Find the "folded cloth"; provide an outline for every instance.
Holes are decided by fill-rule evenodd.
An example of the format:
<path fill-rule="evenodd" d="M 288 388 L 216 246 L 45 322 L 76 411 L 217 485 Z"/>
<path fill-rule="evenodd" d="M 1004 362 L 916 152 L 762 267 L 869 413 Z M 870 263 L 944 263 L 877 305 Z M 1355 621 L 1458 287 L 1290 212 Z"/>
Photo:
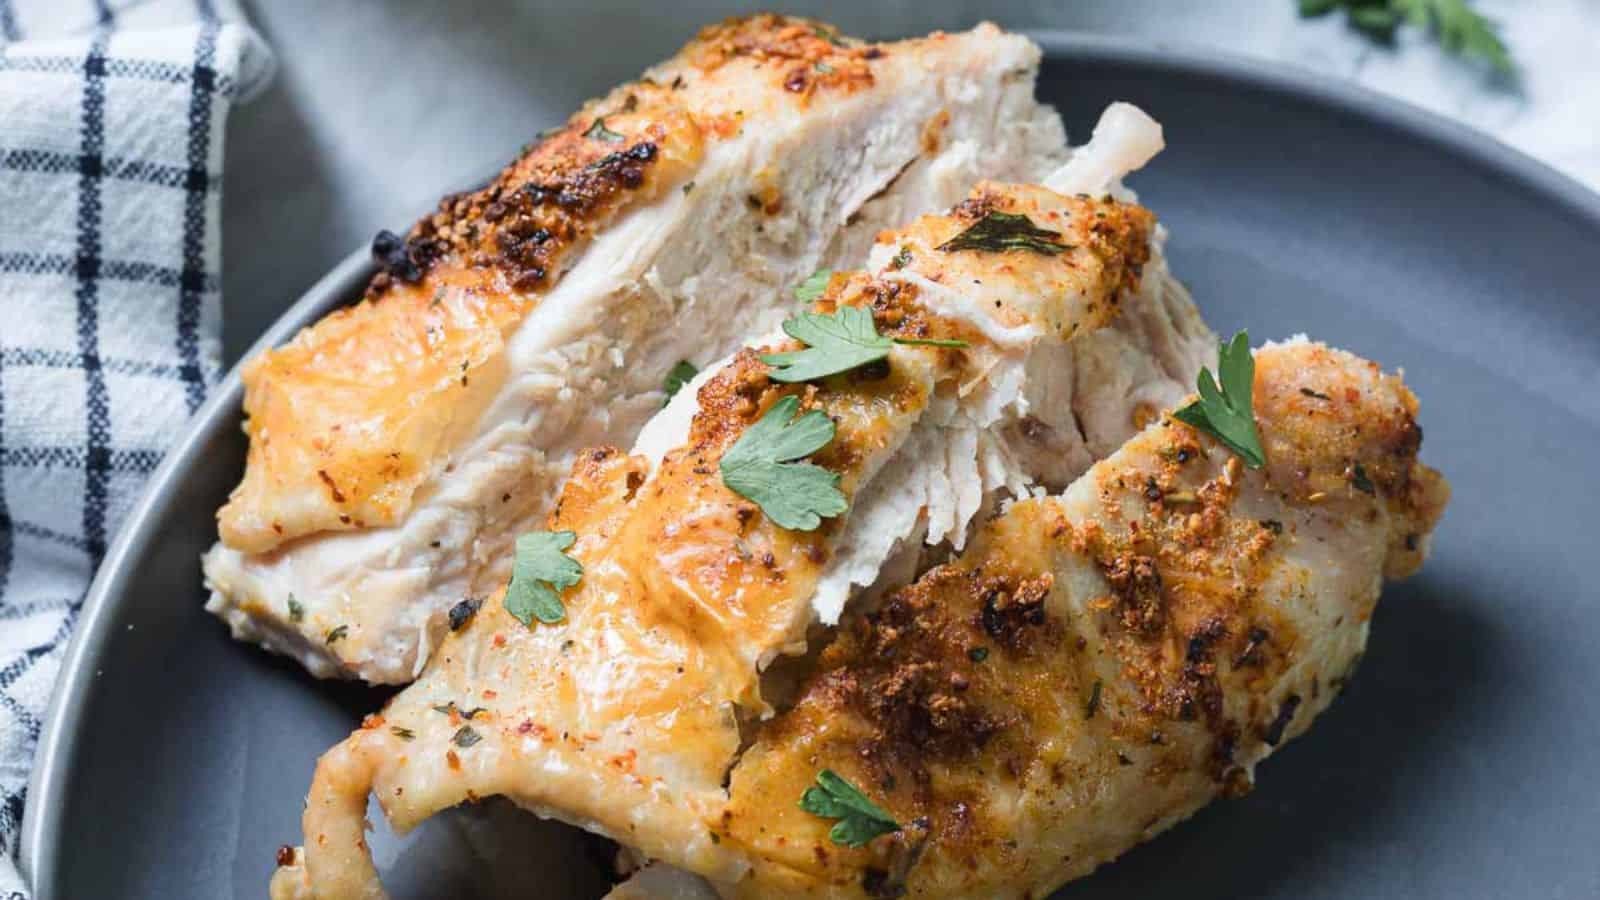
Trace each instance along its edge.
<path fill-rule="evenodd" d="M 220 369 L 219 225 L 223 124 L 228 108 L 264 85 L 272 69 L 272 55 L 232 8 L 212 0 L 0 0 L 0 900 L 26 900 L 28 890 L 14 862 L 28 776 L 60 658 L 91 578 L 141 484 L 210 389 Z"/>

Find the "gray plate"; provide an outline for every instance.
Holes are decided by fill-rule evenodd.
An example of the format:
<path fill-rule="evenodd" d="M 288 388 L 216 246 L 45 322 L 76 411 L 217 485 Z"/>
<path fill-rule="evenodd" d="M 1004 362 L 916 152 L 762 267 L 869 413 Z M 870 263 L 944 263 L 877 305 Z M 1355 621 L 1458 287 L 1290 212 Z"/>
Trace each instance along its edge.
<path fill-rule="evenodd" d="M 1133 183 L 1173 231 L 1169 254 L 1219 333 L 1248 325 L 1256 342 L 1302 331 L 1406 371 L 1423 404 L 1427 457 L 1457 488 L 1425 573 L 1387 591 L 1359 677 L 1312 731 L 1262 767 L 1260 787 L 1247 799 L 1218 805 L 1061 894 L 1064 898 L 1600 897 L 1600 797 L 1593 754 L 1600 745 L 1600 612 L 1589 575 L 1597 543 L 1589 524 L 1600 486 L 1600 198 L 1513 151 L 1421 112 L 1345 87 L 1208 53 L 1055 35 L 1041 88 L 1080 137 L 1107 100 L 1134 100 L 1164 122 L 1171 148 Z M 232 642 L 203 611 L 196 558 L 214 537 L 213 513 L 241 472 L 240 385 L 231 375 L 157 474 L 96 579 L 68 658 L 30 793 L 23 850 L 41 899 L 262 897 L 277 845 L 299 840 L 298 815 L 315 758 L 382 699 L 375 690 L 316 683 L 288 664 Z M 442 818 L 405 840 L 429 849 L 387 867 L 397 897 L 595 896 L 596 849 L 559 828 L 491 806 Z M 271 345 L 358 293 L 367 265 L 355 256 L 318 283 L 262 340 Z M 501 833 L 482 819 L 510 819 L 514 831 L 495 858 L 523 891 L 496 892 L 466 849 Z M 381 863 L 398 849 L 381 827 L 374 840 Z"/>

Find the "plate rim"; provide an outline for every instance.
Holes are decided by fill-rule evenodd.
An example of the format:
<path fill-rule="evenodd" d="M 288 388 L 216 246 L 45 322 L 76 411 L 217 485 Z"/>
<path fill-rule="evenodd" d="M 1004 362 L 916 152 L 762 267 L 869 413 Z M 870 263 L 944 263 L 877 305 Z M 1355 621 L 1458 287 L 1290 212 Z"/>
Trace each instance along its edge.
<path fill-rule="evenodd" d="M 18 856 L 21 874 L 39 900 L 49 900 L 57 879 L 55 851 L 65 822 L 60 801 L 71 773 L 64 762 L 76 752 L 87 691 L 98 676 L 86 664 L 101 657 L 115 630 L 116 615 L 127 602 L 126 583 L 133 572 L 129 563 L 140 558 L 156 535 L 149 525 L 166 514 L 175 494 L 171 487 L 197 461 L 196 449 L 237 423 L 242 404 L 241 364 L 278 344 L 361 290 L 376 268 L 365 246 L 349 254 L 302 294 L 238 359 L 170 448 L 137 499 L 91 581 L 61 664 L 30 771 Z M 1196 43 L 1116 36 L 1059 29 L 1019 29 L 1041 46 L 1044 62 L 1065 57 L 1072 61 L 1135 66 L 1170 75 L 1197 75 L 1327 108 L 1412 138 L 1494 174 L 1600 230 L 1600 193 L 1488 133 L 1341 77 L 1326 76 L 1296 64 L 1253 57 Z"/>

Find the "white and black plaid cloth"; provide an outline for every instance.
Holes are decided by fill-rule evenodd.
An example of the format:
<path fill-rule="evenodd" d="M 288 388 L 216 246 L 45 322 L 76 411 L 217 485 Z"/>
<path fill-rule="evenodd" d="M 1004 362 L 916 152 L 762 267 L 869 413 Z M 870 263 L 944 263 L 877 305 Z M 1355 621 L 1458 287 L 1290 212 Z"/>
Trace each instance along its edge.
<path fill-rule="evenodd" d="M 223 124 L 229 107 L 266 82 L 272 56 L 224 0 L 0 0 L 0 900 L 26 900 L 27 891 L 14 862 L 27 778 L 62 651 L 92 575 L 143 482 L 216 379 L 220 365 L 219 230 Z"/>

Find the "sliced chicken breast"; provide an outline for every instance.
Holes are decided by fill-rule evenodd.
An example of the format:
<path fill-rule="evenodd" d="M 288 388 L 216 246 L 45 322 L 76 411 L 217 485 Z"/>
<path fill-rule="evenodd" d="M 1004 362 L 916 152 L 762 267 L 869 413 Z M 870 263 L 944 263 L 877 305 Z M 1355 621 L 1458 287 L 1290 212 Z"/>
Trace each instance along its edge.
<path fill-rule="evenodd" d="M 1449 492 L 1440 475 L 1417 462 L 1416 400 L 1397 378 L 1354 356 L 1300 340 L 1258 351 L 1254 406 L 1268 465 L 1254 472 L 1208 435 L 1168 417 L 1151 426 L 1057 497 L 1019 502 L 983 530 L 966 554 L 846 621 L 819 655 L 792 708 L 753 729 L 754 743 L 731 770 L 729 803 L 708 824 L 723 851 L 743 857 L 746 873 L 712 886 L 725 897 L 1041 897 L 1190 816 L 1211 799 L 1249 791 L 1257 764 L 1285 741 L 1303 733 L 1339 692 L 1362 654 L 1383 578 L 1404 577 L 1419 568 Z M 801 809 L 800 800 L 825 771 L 859 789 L 892 823 L 861 846 L 842 846 L 829 838 L 836 821 Z"/>
<path fill-rule="evenodd" d="M 212 611 L 227 621 L 235 636 L 292 656 L 316 674 L 401 684 L 415 676 L 450 625 L 450 610 L 478 601 L 508 577 L 512 538 L 542 521 L 581 447 L 629 442 L 662 402 L 662 379 L 680 360 L 703 364 L 722 357 L 794 310 L 788 291 L 817 268 L 861 259 L 878 229 L 959 201 L 979 178 L 1040 179 L 1067 155 L 1058 118 L 1031 97 L 1039 50 L 1027 40 L 989 27 L 890 44 L 864 44 L 811 21 L 761 16 L 710 27 L 673 59 L 584 109 L 480 191 L 448 198 L 405 239 L 381 236 L 374 248 L 385 264 L 362 303 L 334 314 L 244 368 L 249 456 L 243 481 L 219 514 L 221 541 L 203 559 Z"/>
<path fill-rule="evenodd" d="M 395 827 L 406 828 L 469 797 L 503 794 L 536 813 L 556 816 L 723 881 L 738 882 L 749 865 L 708 829 L 727 802 L 724 780 L 750 724 L 774 713 L 793 659 L 804 653 L 813 624 L 836 621 L 857 589 L 876 581 L 899 544 L 917 542 L 942 498 L 927 487 L 955 471 L 961 452 L 925 452 L 1005 425 L 1026 409 L 1024 379 L 1033 349 L 1084 340 L 1113 326 L 1120 309 L 1158 298 L 1140 283 L 1155 225 L 1148 211 L 1110 196 L 1081 196 L 989 181 L 946 217 L 929 217 L 882 239 L 898 249 L 878 274 L 835 275 L 814 309 L 823 315 L 862 311 L 880 335 L 904 342 L 887 349 L 887 365 L 872 364 L 798 385 L 775 382 L 773 366 L 748 349 L 705 376 L 646 429 L 635 456 L 600 449 L 581 457 L 549 527 L 574 532 L 583 580 L 563 595 L 564 619 L 529 629 L 493 598 L 446 640 L 421 678 L 320 763 L 306 813 L 307 849 L 274 880 L 275 896 L 358 897 L 381 891 L 360 835 L 367 794 L 374 793 Z M 763 506 L 731 491 L 719 471 L 729 449 L 784 403 L 825 414 L 836 433 L 808 462 L 836 474 L 850 509 L 811 531 L 778 526 Z M 978 500 L 952 504 L 947 538 L 961 540 L 989 489 L 1032 478 L 1015 468 L 987 482 L 980 473 L 961 479 Z M 1029 246 L 964 246 L 956 239 L 999 222 L 1029 229 Z M 786 339 L 763 349 L 793 354 L 803 345 Z"/>
<path fill-rule="evenodd" d="M 662 722 L 631 721 L 615 745 L 575 720 L 558 737 L 542 722 L 512 727 L 485 709 L 480 728 L 525 736 L 489 744 L 488 754 L 455 779 L 542 797 L 532 808 L 597 828 L 659 859 L 645 882 L 618 890 L 624 897 L 654 885 L 694 897 L 693 873 L 727 897 L 1041 896 L 1191 815 L 1211 799 L 1250 790 L 1256 765 L 1283 742 L 1302 733 L 1339 692 L 1361 655 L 1383 580 L 1408 576 L 1420 566 L 1449 494 L 1444 479 L 1418 461 L 1417 403 L 1401 381 L 1363 360 L 1301 339 L 1257 352 L 1253 409 L 1268 463 L 1254 472 L 1206 433 L 1164 416 L 1056 498 L 1022 500 L 986 526 L 966 553 L 870 608 L 855 608 L 814 659 L 791 709 L 744 727 L 750 746 L 731 760 L 727 787 L 685 788 L 684 771 L 660 768 L 648 746 Z M 395 707 L 322 761 L 306 816 L 310 853 L 278 873 L 273 896 L 380 896 L 359 840 L 368 779 L 379 770 L 378 797 L 389 812 L 466 764 L 452 749 L 433 767 L 437 746 L 405 750 L 381 730 L 388 721 L 416 722 L 403 694 Z M 857 846 L 840 845 L 830 834 L 835 821 L 799 804 L 825 776 L 852 786 L 886 821 Z M 590 742 L 586 789 L 556 799 L 543 791 L 572 774 L 536 748 Z M 662 806 L 635 812 L 627 826 L 583 816 L 620 784 L 635 784 L 631 802 Z M 438 768 L 428 780 L 390 781 L 394 768 Z M 462 716 L 447 704 L 437 731 L 443 739 Z M 559 679 L 539 691 L 580 689 L 581 681 Z M 676 736 L 686 746 L 707 733 L 691 727 Z M 637 697 L 638 681 L 628 681 L 629 705 L 653 706 Z M 486 766 L 517 768 L 484 782 Z M 627 773 L 620 780 L 598 775 L 609 766 Z"/>

